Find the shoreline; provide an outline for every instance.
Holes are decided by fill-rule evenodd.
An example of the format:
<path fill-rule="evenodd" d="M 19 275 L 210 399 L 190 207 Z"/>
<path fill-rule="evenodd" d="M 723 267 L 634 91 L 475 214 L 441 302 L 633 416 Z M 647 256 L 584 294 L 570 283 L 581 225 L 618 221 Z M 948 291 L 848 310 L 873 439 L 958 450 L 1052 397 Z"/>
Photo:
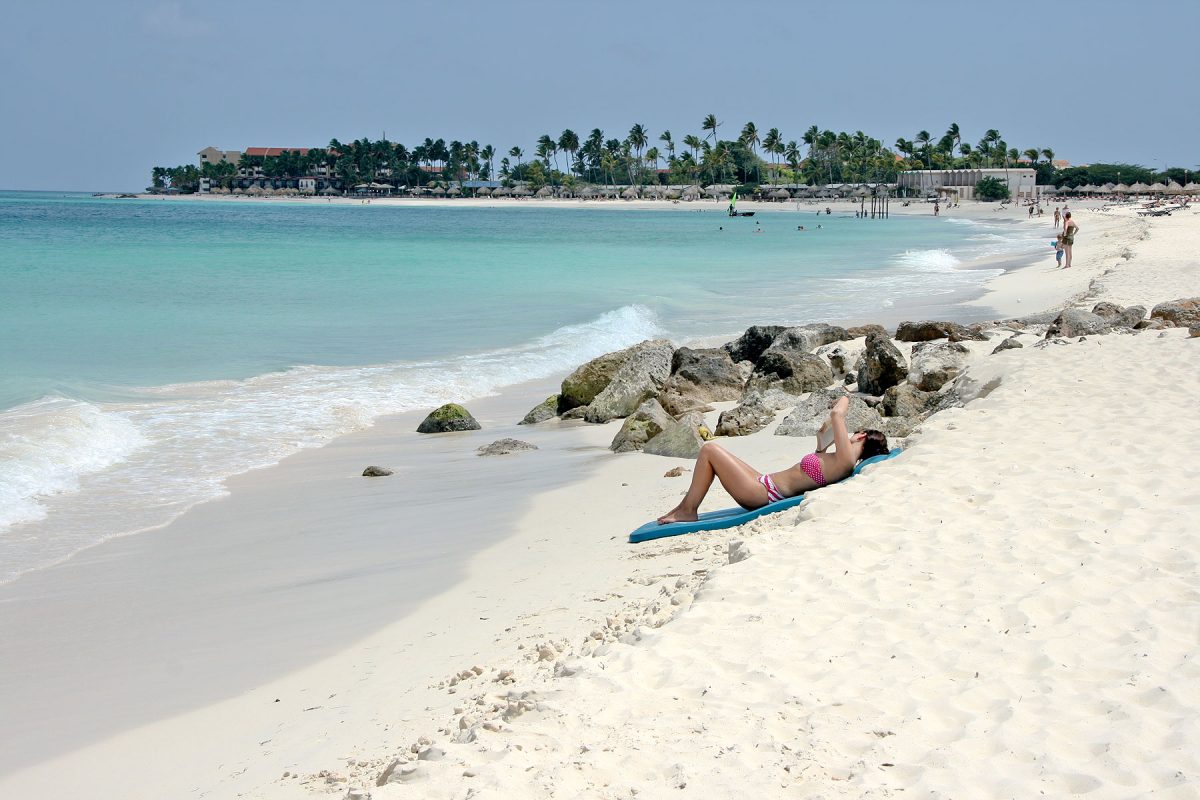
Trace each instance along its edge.
<path fill-rule="evenodd" d="M 473 600 L 461 597 L 472 582 L 484 582 L 489 609 L 498 604 L 502 611 L 488 617 L 503 616 L 506 608 L 516 622 L 519 615 L 542 609 L 536 624 L 538 632 L 528 634 L 528 640 L 519 643 L 530 646 L 557 626 L 572 628 L 563 638 L 576 638 L 583 629 L 593 624 L 618 601 L 648 602 L 659 589 L 663 575 L 682 581 L 698 563 L 703 570 L 715 566 L 723 555 L 719 544 L 709 548 L 684 543 L 682 549 L 667 546 L 654 556 L 655 572 L 661 573 L 651 585 L 628 584 L 626 595 L 603 602 L 584 597 L 588 594 L 628 573 L 631 559 L 639 555 L 627 553 L 623 545 L 614 552 L 609 539 L 592 536 L 598 526 L 603 529 L 633 527 L 630 521 L 641 522 L 647 513 L 641 505 L 620 500 L 616 478 L 625 477 L 630 485 L 658 482 L 659 499 L 665 501 L 667 496 L 660 493 L 674 491 L 676 486 L 656 476 L 672 462 L 668 459 L 656 459 L 642 456 L 612 457 L 603 449 L 615 429 L 611 425 L 579 427 L 579 447 L 591 448 L 609 461 L 591 475 L 548 493 L 539 493 L 528 500 L 532 507 L 517 526 L 515 535 L 498 541 L 469 561 L 467 577 L 447 587 L 444 592 L 426 600 L 421 607 L 396 622 L 320 662 L 251 690 L 244 695 L 189 712 L 183 716 L 151 723 L 143 729 L 128 731 L 74 754 L 88 764 L 93 757 L 100 759 L 95 768 L 143 737 L 181 734 L 195 724 L 208 729 L 230 714 L 235 714 L 247 725 L 265 724 L 277 734 L 282 721 L 265 719 L 255 704 L 272 691 L 272 687 L 290 687 L 295 698 L 314 685 L 345 683 L 348 669 L 366 653 L 377 653 L 382 649 L 395 654 L 407 649 L 402 643 L 417 635 L 422 621 L 429 622 L 430 608 L 442 608 L 435 616 L 443 624 L 462 615 L 464 601 L 468 608 L 475 608 L 474 602 L 482 602 L 477 595 Z M 590 570 L 603 564 L 604 575 L 588 575 L 596 585 L 576 592 L 555 611 L 547 612 L 544 608 L 558 605 L 556 591 L 562 588 L 553 572 L 553 566 L 562 562 L 563 555 L 555 552 L 551 543 L 555 536 L 568 534 L 577 549 L 569 555 L 577 562 L 587 563 Z M 465 662 L 474 656 L 495 662 L 495 653 L 512 648 L 512 636 L 505 637 L 509 632 L 494 627 L 473 625 L 456 634 L 459 638 L 443 654 L 448 660 L 456 649 L 475 648 L 471 655 L 461 654 L 460 668 L 471 668 Z M 300 713 L 292 720 L 302 729 L 308 725 L 357 724 L 359 731 L 372 730 L 381 748 L 394 735 L 379 727 L 374 707 L 369 704 L 367 709 L 343 707 L 318 723 Z M 253 785 L 253 780 L 276 780 L 279 773 L 269 774 L 281 764 L 275 750 L 269 758 L 259 754 L 252 757 L 248 749 L 242 760 L 250 771 L 237 778 L 239 786 Z M 572 497 L 577 496 L 581 486 L 595 486 L 598 482 L 606 482 L 603 490 L 588 494 L 616 504 L 587 515 L 577 525 L 569 519 L 581 510 L 572 508 Z M 439 701 L 444 711 L 447 704 L 444 690 L 424 689 L 414 686 L 399 692 L 415 703 Z M 1071 296 L 1090 291 L 1096 281 L 1111 274 L 1112 269 L 1097 265 L 1068 277 L 1076 287 L 1085 278 L 1089 284 Z M 993 283 L 1009 276 L 1009 283 L 1023 287 L 1004 290 L 1007 297 L 1031 284 L 1037 277 L 1025 270 L 1007 272 Z M 520 596 L 506 596 L 504 581 L 496 578 L 525 570 Z M 748 445 L 752 439 L 764 459 L 777 454 L 771 445 L 787 444 L 756 436 L 744 439 Z M 228 758 L 236 758 L 233 752 L 245 747 L 250 738 L 241 742 L 223 741 L 219 761 L 228 764 Z M 543 527 L 545 519 L 568 517 L 554 535 L 530 533 L 531 529 Z M 380 683 L 378 678 L 373 692 L 387 697 L 400 690 L 395 681 Z M 309 751 L 309 747 L 301 736 L 286 746 L 301 755 Z M 501 637 L 505 645 L 489 650 L 481 639 L 492 636 Z M 17 780 L 41 770 L 40 766 L 12 776 Z M 519 547 L 530 562 L 514 557 L 511 551 Z M 316 462 L 328 447 L 309 451 Z M 438 668 L 448 673 L 449 661 L 441 660 Z M 579 615 L 594 602 L 596 611 Z M 266 471 L 279 471 L 284 465 L 279 465 Z M 540 588 L 529 591 L 532 582 Z M 202 780 L 202 774 L 195 774 L 194 780 Z M 8 779 L 0 775 L 0 786 Z M 288 764 L 299 768 L 298 760 Z M 369 430 L 379 434 L 377 425 Z M 427 625 L 424 633 L 435 627 Z M 198 755 L 197 762 L 206 760 Z M 1028 308 L 1027 312 L 1042 309 Z M 693 552 L 698 546 L 700 555 Z"/>

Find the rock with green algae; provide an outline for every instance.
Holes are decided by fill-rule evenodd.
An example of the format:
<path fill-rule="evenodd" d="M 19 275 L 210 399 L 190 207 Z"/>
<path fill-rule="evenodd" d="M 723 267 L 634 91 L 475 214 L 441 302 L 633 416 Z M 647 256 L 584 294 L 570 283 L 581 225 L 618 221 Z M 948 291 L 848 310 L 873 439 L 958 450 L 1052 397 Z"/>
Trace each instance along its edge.
<path fill-rule="evenodd" d="M 436 433 L 456 431 L 478 430 L 482 427 L 463 406 L 453 403 L 448 403 L 430 413 L 417 428 L 417 433 Z"/>
<path fill-rule="evenodd" d="M 560 395 L 556 394 L 549 397 L 541 403 L 530 410 L 518 424 L 521 425 L 527 425 L 536 424 L 547 420 L 553 418 L 557 415 L 560 399 Z"/>

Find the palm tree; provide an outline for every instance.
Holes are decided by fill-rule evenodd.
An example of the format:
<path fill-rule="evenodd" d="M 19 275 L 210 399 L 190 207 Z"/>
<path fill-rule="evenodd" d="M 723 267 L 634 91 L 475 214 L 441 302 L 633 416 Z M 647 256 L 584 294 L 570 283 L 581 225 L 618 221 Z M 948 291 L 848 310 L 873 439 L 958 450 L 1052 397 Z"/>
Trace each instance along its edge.
<path fill-rule="evenodd" d="M 1036 165 L 1040 156 L 1040 152 L 1038 148 L 1028 148 L 1021 153 L 1021 155 L 1028 159 L 1032 165 Z"/>
<path fill-rule="evenodd" d="M 488 172 L 489 180 L 494 174 L 493 160 L 495 155 L 495 148 L 490 144 L 482 148 L 480 152 L 481 157 L 488 163 Z"/>
<path fill-rule="evenodd" d="M 665 130 L 659 137 L 660 141 L 664 142 L 668 155 L 668 160 L 674 159 L 675 153 L 675 146 L 670 130 Z"/>
<path fill-rule="evenodd" d="M 1053 163 L 1055 152 L 1050 148 L 1044 148 L 1040 151 L 1042 155 L 1048 163 Z"/>
<path fill-rule="evenodd" d="M 783 155 L 787 160 L 790 168 L 796 173 L 799 169 L 801 156 L 798 144 L 795 140 L 790 140 L 783 149 Z"/>
<path fill-rule="evenodd" d="M 630 130 L 627 140 L 628 144 L 634 151 L 637 157 L 639 179 L 640 178 L 641 164 L 641 152 L 648 142 L 648 134 L 646 128 L 640 124 L 634 124 Z"/>
<path fill-rule="evenodd" d="M 517 146 L 513 146 L 509 152 L 509 156 L 516 159 L 518 167 L 522 164 L 521 160 L 523 156 L 523 151 Z"/>
<path fill-rule="evenodd" d="M 557 146 L 555 140 L 547 134 L 543 134 L 537 141 L 537 155 L 543 159 L 544 165 L 548 168 L 551 157 L 557 153 Z"/>
<path fill-rule="evenodd" d="M 700 138 L 693 134 L 689 134 L 682 140 L 685 147 L 689 148 L 692 152 L 693 161 L 698 161 L 698 155 L 703 143 Z"/>
<path fill-rule="evenodd" d="M 756 126 L 753 122 L 747 122 L 743 128 L 740 136 L 739 141 L 749 149 L 755 162 L 756 170 L 758 174 L 756 148 L 761 141 Z M 761 175 L 757 174 L 758 181 L 761 181 Z"/>
<path fill-rule="evenodd" d="M 652 169 L 655 171 L 654 179 L 657 184 L 658 181 L 657 173 L 658 165 L 658 161 L 660 156 L 660 152 L 657 147 L 651 147 L 646 151 L 645 158 L 646 163 L 652 165 Z"/>
<path fill-rule="evenodd" d="M 721 123 L 718 122 L 716 116 L 713 114 L 709 114 L 704 119 L 702 123 L 702 131 L 709 131 L 715 143 L 717 139 L 717 130 Z M 707 134 L 704 138 L 707 140 L 709 137 Z"/>
<path fill-rule="evenodd" d="M 782 137 L 778 128 L 771 128 L 763 139 L 764 150 L 774 156 L 783 153 L 783 142 Z M 778 174 L 777 163 L 773 157 L 772 165 L 776 174 Z"/>
<path fill-rule="evenodd" d="M 953 141 L 955 150 L 961 146 L 961 134 L 959 125 L 955 122 L 952 122 L 946 132 L 945 136 Z"/>
<path fill-rule="evenodd" d="M 579 151 L 580 144 L 578 136 L 571 129 L 565 129 L 560 136 L 558 142 L 558 146 L 563 152 L 567 154 L 568 162 L 568 172 L 572 172 L 572 163 L 576 161 L 575 154 Z"/>

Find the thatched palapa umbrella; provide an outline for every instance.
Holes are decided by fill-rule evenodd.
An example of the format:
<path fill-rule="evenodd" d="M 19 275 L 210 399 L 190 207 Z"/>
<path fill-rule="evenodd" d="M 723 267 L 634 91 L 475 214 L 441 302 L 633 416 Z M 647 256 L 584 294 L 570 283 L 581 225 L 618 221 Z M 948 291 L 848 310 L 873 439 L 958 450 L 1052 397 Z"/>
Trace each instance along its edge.
<path fill-rule="evenodd" d="M 433 188 L 430 192 L 431 195 L 439 197 L 444 197 L 446 194 L 446 190 L 439 186 Z"/>
<path fill-rule="evenodd" d="M 513 197 L 530 197 L 533 193 L 527 186 L 518 186 L 513 189 L 511 193 Z"/>
<path fill-rule="evenodd" d="M 684 188 L 682 192 L 682 199 L 692 201 L 699 199 L 702 193 L 702 191 L 700 187 L 696 185 L 692 185 Z"/>
<path fill-rule="evenodd" d="M 639 195 L 637 187 L 630 186 L 621 193 L 621 198 L 628 200 L 638 199 Z"/>
<path fill-rule="evenodd" d="M 1139 194 L 1147 192 L 1150 188 L 1146 183 L 1138 182 L 1129 187 L 1130 193 Z"/>
<path fill-rule="evenodd" d="M 778 188 L 769 193 L 770 198 L 778 200 L 786 200 L 791 199 L 791 195 L 786 189 Z"/>
<path fill-rule="evenodd" d="M 492 189 L 488 187 L 482 187 L 477 190 L 476 195 L 479 196 L 490 196 L 492 193 Z"/>
<path fill-rule="evenodd" d="M 1166 192 L 1170 194 L 1182 194 L 1184 190 L 1184 186 L 1173 180 L 1166 185 Z"/>
<path fill-rule="evenodd" d="M 552 197 L 554 194 L 553 190 L 548 186 L 542 186 L 535 194 L 535 196 L 542 199 Z"/>
<path fill-rule="evenodd" d="M 1122 183 L 1118 183 L 1113 187 L 1113 192 L 1119 194 L 1126 194 L 1130 192 L 1131 188 L 1127 185 Z"/>
<path fill-rule="evenodd" d="M 1167 186 L 1160 182 L 1156 182 L 1148 187 L 1147 191 L 1154 193 L 1165 194 L 1167 190 Z"/>
<path fill-rule="evenodd" d="M 1188 194 L 1195 194 L 1200 193 L 1200 185 L 1194 182 L 1190 182 L 1183 187 L 1183 191 Z"/>

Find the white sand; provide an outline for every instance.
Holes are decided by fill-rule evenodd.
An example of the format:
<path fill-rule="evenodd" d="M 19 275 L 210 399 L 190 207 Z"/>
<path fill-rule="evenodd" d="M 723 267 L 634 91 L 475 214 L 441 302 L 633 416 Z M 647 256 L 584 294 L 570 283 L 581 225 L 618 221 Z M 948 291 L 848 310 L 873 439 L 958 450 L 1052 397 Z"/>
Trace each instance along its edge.
<path fill-rule="evenodd" d="M 1200 788 L 1200 671 L 1195 662 L 1200 615 L 1196 397 L 1200 389 L 1200 341 L 1174 331 L 1092 337 L 1083 342 L 982 355 L 972 369 L 977 384 L 1000 383 L 988 396 L 928 420 L 904 456 L 816 494 L 799 508 L 731 531 L 626 545 L 627 531 L 673 504 L 688 478 L 661 478 L 673 460 L 602 452 L 617 425 L 578 427 L 568 434 L 597 464 L 584 482 L 536 496 L 516 535 L 474 558 L 467 579 L 406 617 L 322 662 L 206 708 L 150 724 L 0 778 L 2 797 L 341 797 L 358 785 L 377 798 L 716 796 L 905 797 L 1196 797 Z M 1145 222 L 1120 214 L 1079 216 L 1081 235 L 1071 275 L 1019 270 L 995 283 L 1009 285 L 985 302 L 1007 316 L 1036 311 L 1074 296 L 1146 304 L 1200 293 L 1200 227 L 1193 212 Z M 764 469 L 791 463 L 809 444 L 766 432 L 725 444 Z M 343 525 L 379 525 L 382 509 L 339 508 Z M 1049 279 L 1059 294 L 1041 307 L 1029 301 Z M 377 788 L 374 781 L 397 756 L 396 781 Z M 475 666 L 483 673 L 449 686 L 451 675 Z M 748 558 L 727 565 L 731 541 Z M 706 509 L 730 504 L 714 490 Z"/>

